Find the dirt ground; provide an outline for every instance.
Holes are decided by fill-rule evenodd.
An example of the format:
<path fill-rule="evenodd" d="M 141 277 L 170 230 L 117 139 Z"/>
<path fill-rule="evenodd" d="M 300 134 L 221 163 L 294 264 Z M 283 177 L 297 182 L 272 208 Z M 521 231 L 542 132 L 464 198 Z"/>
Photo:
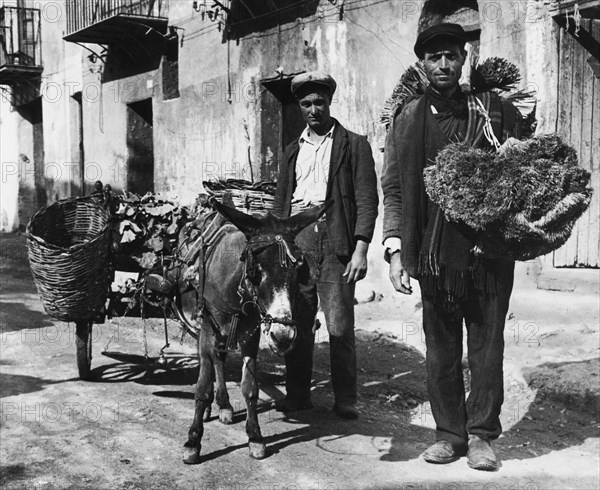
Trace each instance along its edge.
<path fill-rule="evenodd" d="M 423 344 L 418 296 L 401 297 L 385 291 L 382 300 L 356 305 L 361 418 L 357 421 L 343 421 L 330 412 L 333 400 L 330 386 L 327 336 L 321 328 L 316 346 L 313 397 L 315 409 L 288 417 L 272 409 L 272 401 L 284 395 L 284 360 L 263 347 L 259 355 L 260 421 L 270 455 L 263 461 L 250 460 L 244 428 L 245 406 L 239 388 L 241 361 L 238 353 L 231 354 L 226 371 L 235 416 L 233 425 L 222 425 L 214 415 L 205 427 L 202 465 L 186 466 L 181 463 L 182 449 L 193 414 L 193 393 L 197 367 L 194 341 L 183 335 L 177 323 L 169 321 L 170 345 L 165 366 L 156 362 L 164 340 L 162 321 L 120 318 L 95 327 L 93 381 L 85 382 L 77 378 L 73 324 L 51 321 L 44 313 L 29 272 L 23 235 L 0 233 L 0 336 L 0 487 L 9 489 L 32 488 L 143 489 L 147 488 L 226 489 L 293 489 L 336 490 L 356 488 L 433 489 L 595 489 L 600 487 L 599 352 L 598 297 L 516 288 L 506 329 L 505 396 L 502 418 L 505 433 L 494 445 L 503 462 L 500 471 L 490 474 L 469 469 L 465 458 L 449 465 L 428 465 L 419 456 L 434 439 L 434 424 L 427 401 Z"/>

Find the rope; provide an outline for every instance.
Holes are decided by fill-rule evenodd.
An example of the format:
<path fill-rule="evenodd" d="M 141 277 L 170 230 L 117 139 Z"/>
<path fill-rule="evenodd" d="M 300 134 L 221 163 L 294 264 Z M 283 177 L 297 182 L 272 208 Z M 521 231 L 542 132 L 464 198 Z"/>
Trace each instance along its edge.
<path fill-rule="evenodd" d="M 495 135 L 492 124 L 491 119 L 487 111 L 478 97 L 473 97 L 477 104 L 477 109 L 479 113 L 485 120 L 483 131 L 484 129 L 484 135 L 485 137 L 495 149 L 497 151 L 500 149 L 501 145 Z"/>

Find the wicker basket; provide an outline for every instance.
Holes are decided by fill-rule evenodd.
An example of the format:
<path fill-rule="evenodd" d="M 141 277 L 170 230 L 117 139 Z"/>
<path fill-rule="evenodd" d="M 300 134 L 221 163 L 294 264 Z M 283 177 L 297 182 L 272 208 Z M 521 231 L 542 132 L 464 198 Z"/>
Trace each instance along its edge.
<path fill-rule="evenodd" d="M 229 194 L 232 198 L 233 204 L 238 210 L 255 215 L 263 215 L 272 210 L 274 203 L 274 198 L 276 183 L 272 182 L 264 182 L 252 183 L 247 181 L 234 179 L 210 181 L 203 181 L 203 186 L 210 196 L 215 197 L 221 201 L 225 193 Z"/>
<path fill-rule="evenodd" d="M 27 227 L 27 239 L 29 259 L 34 280 L 48 316 L 63 321 L 91 320 L 105 303 L 110 282 L 109 269 L 110 236 L 109 213 L 103 205 L 102 195 L 93 195 L 85 197 L 61 200 L 39 210 L 32 218 Z"/>

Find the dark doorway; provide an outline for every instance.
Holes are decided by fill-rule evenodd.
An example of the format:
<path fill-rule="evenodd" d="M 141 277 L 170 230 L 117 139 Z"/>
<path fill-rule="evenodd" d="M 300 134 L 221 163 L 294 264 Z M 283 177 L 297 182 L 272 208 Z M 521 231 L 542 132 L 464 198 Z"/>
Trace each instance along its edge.
<path fill-rule="evenodd" d="M 54 175 L 46 175 L 44 164 L 44 137 L 43 128 L 42 99 L 39 97 L 32 101 L 18 107 L 17 110 L 22 117 L 31 124 L 32 134 L 32 139 L 34 184 L 35 196 L 32 196 L 34 200 L 33 205 L 37 208 L 48 205 L 48 193 L 52 191 Z"/>
<path fill-rule="evenodd" d="M 82 91 L 78 91 L 71 96 L 76 101 L 76 121 L 77 139 L 78 141 L 76 155 L 78 163 L 78 183 L 72 182 L 72 196 L 78 195 L 82 196 L 89 193 L 85 183 L 85 166 L 84 143 L 83 118 Z M 80 186 L 77 192 L 73 187 L 76 185 Z"/>
<path fill-rule="evenodd" d="M 299 137 L 306 124 L 303 119 L 297 101 L 291 93 L 291 77 L 272 81 L 263 81 L 262 85 L 267 89 L 262 98 L 262 110 L 263 118 L 262 122 L 261 171 L 261 179 L 266 180 L 274 180 L 277 175 L 278 166 L 282 159 L 283 153 L 288 144 Z"/>
<path fill-rule="evenodd" d="M 153 122 L 152 99 L 146 99 L 135 103 L 127 104 L 127 144 L 128 150 L 126 190 L 140 195 L 154 191 L 154 163 L 153 140 Z"/>
<path fill-rule="evenodd" d="M 162 63 L 162 78 L 163 100 L 171 100 L 180 96 L 179 89 L 179 68 L 178 64 L 179 56 L 179 49 L 180 41 L 176 30 L 172 27 L 172 31 L 166 41 L 166 48 Z"/>

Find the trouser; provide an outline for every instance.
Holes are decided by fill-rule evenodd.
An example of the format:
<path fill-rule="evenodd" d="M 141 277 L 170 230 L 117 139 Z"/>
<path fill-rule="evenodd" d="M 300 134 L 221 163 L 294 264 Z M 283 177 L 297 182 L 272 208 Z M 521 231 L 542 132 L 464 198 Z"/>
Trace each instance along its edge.
<path fill-rule="evenodd" d="M 496 267 L 496 295 L 487 296 L 470 285 L 467 297 L 459 306 L 451 309 L 429 297 L 423 296 L 423 322 L 426 344 L 427 384 L 432 413 L 436 424 L 436 440 L 448 440 L 456 448 L 464 448 L 468 440 L 468 434 L 484 436 L 490 439 L 496 438 L 503 432 L 499 418 L 504 397 L 503 376 L 504 326 L 514 279 L 514 262 L 508 262 L 501 267 Z M 468 362 L 471 374 L 471 390 L 466 402 L 462 366 L 463 344 L 463 318 L 467 329 Z"/>
<path fill-rule="evenodd" d="M 312 375 L 314 336 L 313 330 L 319 299 L 323 310 L 330 341 L 330 359 L 332 384 L 336 403 L 355 404 L 357 399 L 357 377 L 354 323 L 354 284 L 347 284 L 343 275 L 348 259 L 339 257 L 330 248 L 325 221 L 320 221 L 314 226 L 310 226 L 298 235 L 296 242 L 314 269 L 312 279 L 305 274 L 305 280 L 301 281 L 293 310 L 293 317 L 297 324 L 298 331 L 294 349 L 286 357 L 286 389 L 288 398 L 301 401 L 309 400 Z"/>

